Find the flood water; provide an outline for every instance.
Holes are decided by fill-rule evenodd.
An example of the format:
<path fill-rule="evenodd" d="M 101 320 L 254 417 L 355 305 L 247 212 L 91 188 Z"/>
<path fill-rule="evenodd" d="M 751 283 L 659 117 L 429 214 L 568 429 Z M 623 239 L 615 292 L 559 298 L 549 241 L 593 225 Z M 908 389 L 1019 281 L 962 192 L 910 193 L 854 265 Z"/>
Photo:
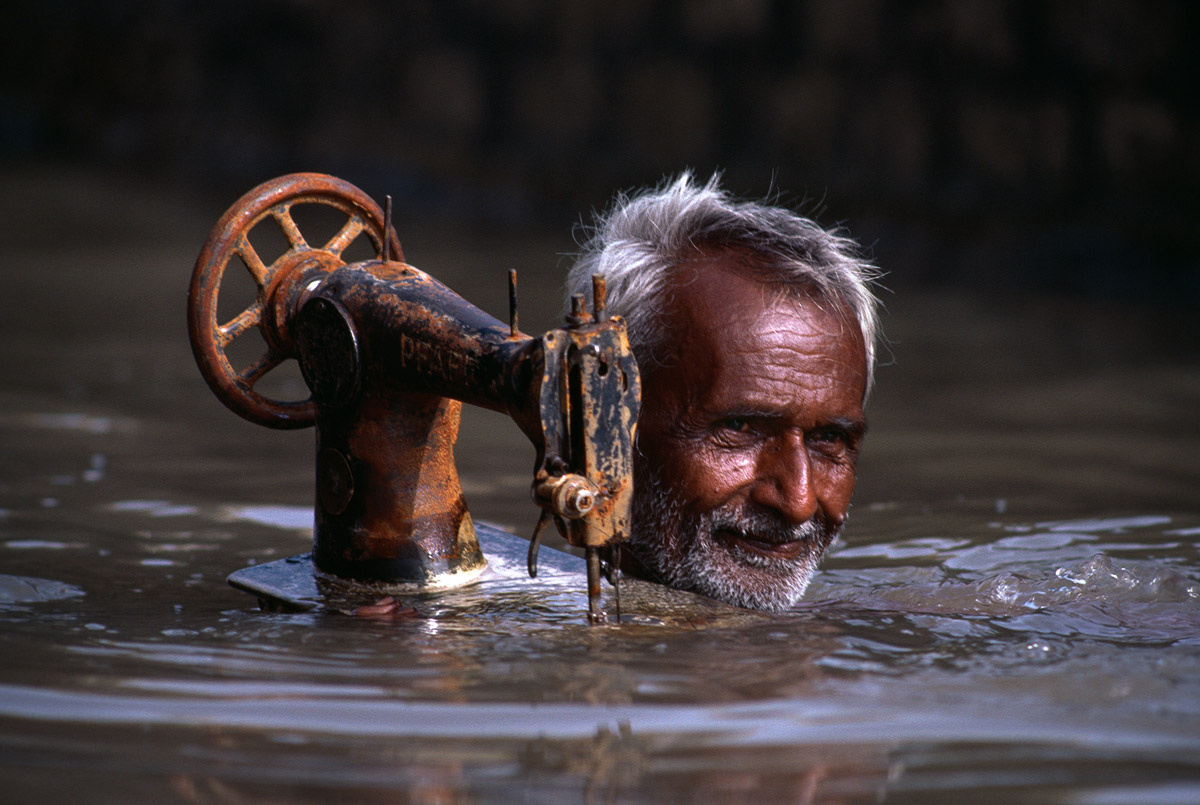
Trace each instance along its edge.
<path fill-rule="evenodd" d="M 588 628 L 582 580 L 568 572 L 527 580 L 512 563 L 494 562 L 493 587 L 422 598 L 417 618 L 386 623 L 330 613 L 270 614 L 224 582 L 231 570 L 304 552 L 311 537 L 312 431 L 275 432 L 246 423 L 219 405 L 199 376 L 186 341 L 183 307 L 192 264 L 209 229 L 233 199 L 202 199 L 80 171 L 36 169 L 8 177 L 0 321 L 0 801 L 355 802 L 655 801 L 1200 803 L 1200 354 L 1188 315 L 1087 300 L 908 291 L 887 297 L 887 336 L 853 514 L 801 607 L 785 615 Z M 409 260 L 503 319 L 506 268 L 520 269 L 524 330 L 551 328 L 570 235 L 489 234 L 396 222 Z M 457 456 L 473 517 L 528 535 L 537 517 L 527 493 L 534 452 L 514 426 L 498 415 L 467 410 Z"/>

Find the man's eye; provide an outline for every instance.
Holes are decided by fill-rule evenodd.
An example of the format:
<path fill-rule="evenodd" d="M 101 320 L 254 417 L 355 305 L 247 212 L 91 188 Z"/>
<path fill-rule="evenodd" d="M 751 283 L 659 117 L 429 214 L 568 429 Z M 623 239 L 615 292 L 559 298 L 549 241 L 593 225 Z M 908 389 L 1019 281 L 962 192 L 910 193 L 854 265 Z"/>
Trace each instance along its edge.
<path fill-rule="evenodd" d="M 839 449 L 846 447 L 849 443 L 848 435 L 840 429 L 836 428 L 825 428 L 810 432 L 809 437 L 810 442 L 826 447 L 831 447 Z"/>
<path fill-rule="evenodd" d="M 823 441 L 823 443 L 835 443 L 835 441 L 846 441 L 846 434 L 835 427 L 828 427 L 826 428 L 821 428 L 820 431 L 813 431 L 809 434 L 809 438 L 815 441 Z"/>
<path fill-rule="evenodd" d="M 747 446 L 759 437 L 759 433 L 752 419 L 747 417 L 727 417 L 715 421 L 710 430 L 710 436 L 717 445 L 729 448 L 743 448 Z"/>
<path fill-rule="evenodd" d="M 730 417 L 722 420 L 720 424 L 721 428 L 727 431 L 731 431 L 737 433 L 748 433 L 752 430 L 749 420 L 745 418 L 735 417 Z"/>

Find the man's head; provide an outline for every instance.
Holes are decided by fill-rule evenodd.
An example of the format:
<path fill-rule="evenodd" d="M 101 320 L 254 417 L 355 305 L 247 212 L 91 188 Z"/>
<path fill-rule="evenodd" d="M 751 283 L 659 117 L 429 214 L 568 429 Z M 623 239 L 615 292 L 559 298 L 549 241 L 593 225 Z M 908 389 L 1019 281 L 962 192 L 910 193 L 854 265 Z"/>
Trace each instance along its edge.
<path fill-rule="evenodd" d="M 600 222 L 568 279 L 568 293 L 585 292 L 594 272 L 607 276 L 609 311 L 624 316 L 642 376 L 643 398 L 637 437 L 633 534 L 628 547 L 644 573 L 665 583 L 744 606 L 778 611 L 798 601 L 817 563 L 844 523 L 854 485 L 857 453 L 865 427 L 863 407 L 873 373 L 876 314 L 870 283 L 876 271 L 857 257 L 854 243 L 786 210 L 732 199 L 712 180 L 698 187 L 687 173 L 668 186 L 622 199 Z"/>

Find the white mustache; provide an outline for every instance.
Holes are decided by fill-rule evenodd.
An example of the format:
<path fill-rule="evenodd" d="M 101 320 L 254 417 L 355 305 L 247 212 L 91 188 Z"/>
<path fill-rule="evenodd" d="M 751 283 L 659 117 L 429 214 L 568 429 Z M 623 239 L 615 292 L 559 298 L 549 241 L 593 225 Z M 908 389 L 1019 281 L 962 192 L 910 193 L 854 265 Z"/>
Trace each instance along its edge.
<path fill-rule="evenodd" d="M 825 530 L 820 523 L 813 519 L 793 525 L 768 512 L 740 507 L 730 512 L 720 508 L 700 516 L 700 525 L 711 533 L 718 531 L 726 531 L 769 544 L 781 544 L 793 542 L 806 542 L 820 544 L 820 538 L 825 534 Z"/>

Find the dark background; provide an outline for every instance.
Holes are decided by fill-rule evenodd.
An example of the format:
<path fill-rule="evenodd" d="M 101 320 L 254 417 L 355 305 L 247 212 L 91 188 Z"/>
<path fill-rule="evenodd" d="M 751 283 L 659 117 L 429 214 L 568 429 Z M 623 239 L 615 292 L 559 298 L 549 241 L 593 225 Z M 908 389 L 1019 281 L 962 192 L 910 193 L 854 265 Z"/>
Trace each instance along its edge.
<path fill-rule="evenodd" d="M 563 232 L 607 203 L 615 190 L 650 183 L 688 166 L 703 174 L 722 168 L 732 191 L 753 197 L 773 192 L 827 224 L 841 223 L 870 249 L 893 289 L 920 284 L 1190 306 L 1200 300 L 1196 199 L 1200 166 L 1196 78 L 1200 5 L 1166 0 L 965 0 L 886 2 L 882 0 L 502 1 L 240 0 L 171 1 L 9 0 L 0 11 L 0 163 L 4 170 L 59 163 L 110 169 L 167 184 L 182 196 L 209 193 L 227 204 L 259 181 L 297 169 L 334 173 L 376 195 L 395 195 L 398 213 L 482 232 L 518 228 Z"/>

